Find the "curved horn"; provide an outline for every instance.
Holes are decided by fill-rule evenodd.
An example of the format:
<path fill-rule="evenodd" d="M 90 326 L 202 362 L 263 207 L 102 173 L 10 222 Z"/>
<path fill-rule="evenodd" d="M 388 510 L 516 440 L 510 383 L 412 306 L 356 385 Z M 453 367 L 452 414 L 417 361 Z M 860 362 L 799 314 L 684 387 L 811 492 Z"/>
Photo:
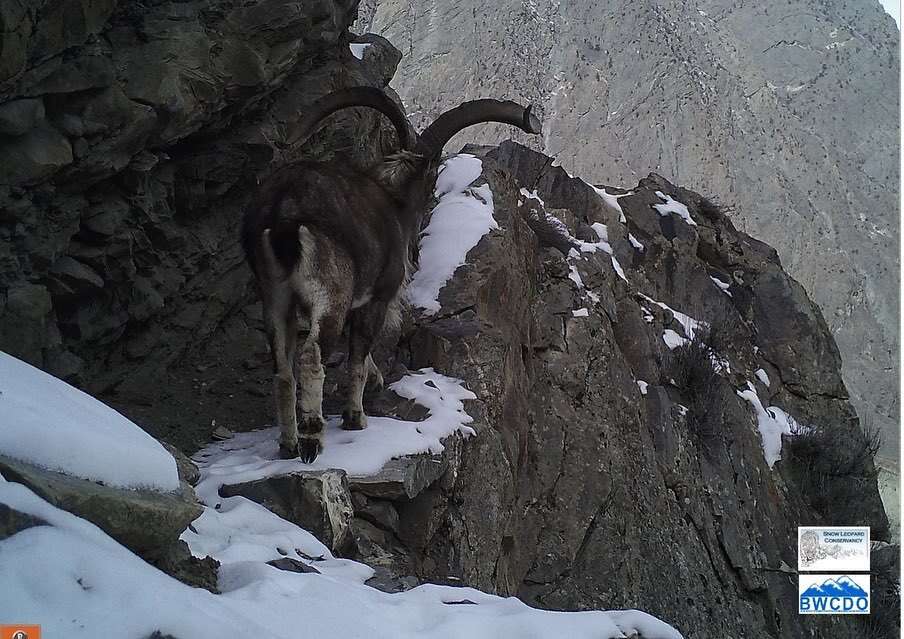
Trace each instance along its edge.
<path fill-rule="evenodd" d="M 524 107 L 512 101 L 501 101 L 490 99 L 481 99 L 463 103 L 457 107 L 449 110 L 442 114 L 421 133 L 416 152 L 430 158 L 439 154 L 444 146 L 456 133 L 469 126 L 485 122 L 497 122 L 514 125 L 528 133 L 537 134 L 541 132 L 542 125 L 539 119 L 531 113 L 532 106 Z"/>
<path fill-rule="evenodd" d="M 412 145 L 407 119 L 402 110 L 381 90 L 369 87 L 354 87 L 335 91 L 320 98 L 311 104 L 305 117 L 290 129 L 285 141 L 286 147 L 305 140 L 312 134 L 319 123 L 334 112 L 344 108 L 364 106 L 376 109 L 388 117 L 395 127 L 401 147 L 406 150 L 410 150 Z"/>

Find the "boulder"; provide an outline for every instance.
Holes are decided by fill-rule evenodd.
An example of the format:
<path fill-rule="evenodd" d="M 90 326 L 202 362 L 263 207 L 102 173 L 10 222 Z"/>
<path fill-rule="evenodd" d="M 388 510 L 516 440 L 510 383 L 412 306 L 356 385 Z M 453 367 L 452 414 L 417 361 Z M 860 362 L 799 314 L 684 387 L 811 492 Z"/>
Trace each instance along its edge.
<path fill-rule="evenodd" d="M 94 523 L 123 545 L 139 554 L 157 551 L 176 542 L 189 523 L 201 514 L 202 509 L 189 485 L 184 483 L 177 493 L 163 493 L 154 491 L 121 489 L 43 469 L 25 462 L 0 456 L 0 473 L 8 480 L 24 484 L 40 497 L 53 505 Z"/>
<path fill-rule="evenodd" d="M 45 112 L 43 103 L 41 99 L 29 99 L 25 98 L 8 102 L 0 105 L 0 135 L 17 136 L 25 134 L 44 118 Z"/>
<path fill-rule="evenodd" d="M 352 542 L 351 521 L 354 513 L 346 473 L 340 470 L 326 470 L 291 473 L 243 483 L 222 486 L 219 491 L 221 496 L 226 497 L 239 495 L 257 502 L 281 517 L 296 524 L 309 531 L 334 552 L 341 554 L 348 551 Z"/>
<path fill-rule="evenodd" d="M 289 557 L 282 557 L 282 558 L 269 561 L 266 563 L 281 570 L 298 573 L 304 573 L 321 574 L 319 570 L 315 567 L 302 561 Z"/>
<path fill-rule="evenodd" d="M 141 556 L 147 561 L 167 574 L 190 586 L 203 588 L 215 594 L 220 593 L 217 586 L 219 562 L 210 557 L 198 558 L 192 555 L 187 544 L 181 540 L 177 540 L 166 546 L 145 551 Z"/>
<path fill-rule="evenodd" d="M 31 184 L 52 175 L 61 168 L 73 162 L 72 148 L 68 140 L 55 129 L 46 126 L 31 129 L 23 135 L 0 142 L 0 184 L 17 185 Z"/>

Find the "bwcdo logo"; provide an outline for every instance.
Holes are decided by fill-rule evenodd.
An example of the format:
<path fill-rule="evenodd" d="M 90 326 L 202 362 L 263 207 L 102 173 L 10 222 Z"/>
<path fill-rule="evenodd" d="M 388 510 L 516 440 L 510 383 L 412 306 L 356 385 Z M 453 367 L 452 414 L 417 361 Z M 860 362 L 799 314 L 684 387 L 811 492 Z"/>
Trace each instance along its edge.
<path fill-rule="evenodd" d="M 869 575 L 805 575 L 801 574 L 799 582 L 799 614 L 870 614 L 870 590 Z"/>

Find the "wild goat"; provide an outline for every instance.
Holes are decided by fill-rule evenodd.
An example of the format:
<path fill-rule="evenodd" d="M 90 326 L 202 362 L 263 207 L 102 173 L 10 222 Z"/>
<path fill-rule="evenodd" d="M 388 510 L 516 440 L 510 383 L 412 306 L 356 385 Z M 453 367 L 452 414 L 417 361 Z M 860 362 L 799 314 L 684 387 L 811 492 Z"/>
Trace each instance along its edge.
<path fill-rule="evenodd" d="M 262 183 L 245 213 L 241 240 L 257 282 L 274 366 L 274 390 L 277 420 L 280 427 L 279 456 L 312 462 L 321 451 L 324 420 L 322 413 L 323 365 L 346 327 L 348 331 L 349 392 L 341 426 L 352 431 L 367 427 L 362 400 L 368 373 L 382 378 L 370 355 L 372 345 L 386 325 L 399 322 L 399 298 L 408 274 L 408 245 L 419 226 L 421 214 L 429 200 L 443 146 L 460 130 L 478 123 L 495 121 L 514 125 L 529 133 L 540 133 L 540 122 L 529 110 L 513 102 L 482 100 L 467 102 L 442 114 L 423 132 L 416 145 L 412 145 L 405 113 L 380 90 L 361 87 L 336 91 L 316 101 L 288 139 L 289 144 L 307 138 L 324 118 L 343 107 L 368 106 L 385 114 L 394 124 L 402 148 L 362 172 L 341 159 L 330 162 L 301 161 L 284 167 Z M 303 341 L 297 367 L 301 380 L 301 420 L 297 423 L 295 360 L 300 314 L 306 316 L 310 328 Z"/>

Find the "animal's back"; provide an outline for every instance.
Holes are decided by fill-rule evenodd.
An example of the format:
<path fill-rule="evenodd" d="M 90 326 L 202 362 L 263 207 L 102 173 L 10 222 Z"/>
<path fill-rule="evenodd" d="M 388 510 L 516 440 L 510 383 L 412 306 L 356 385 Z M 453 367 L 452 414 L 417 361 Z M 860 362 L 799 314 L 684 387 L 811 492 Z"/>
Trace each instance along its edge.
<path fill-rule="evenodd" d="M 401 205 L 366 173 L 338 163 L 322 163 L 303 161 L 284 167 L 261 184 L 245 213 L 242 231 L 242 243 L 252 268 L 258 269 L 260 242 L 266 229 L 270 229 L 269 237 L 274 256 L 287 274 L 300 262 L 299 227 L 303 227 L 322 243 L 354 256 L 355 295 L 375 293 L 398 286 L 404 273 L 397 266 L 399 251 L 407 251 L 398 216 Z"/>

